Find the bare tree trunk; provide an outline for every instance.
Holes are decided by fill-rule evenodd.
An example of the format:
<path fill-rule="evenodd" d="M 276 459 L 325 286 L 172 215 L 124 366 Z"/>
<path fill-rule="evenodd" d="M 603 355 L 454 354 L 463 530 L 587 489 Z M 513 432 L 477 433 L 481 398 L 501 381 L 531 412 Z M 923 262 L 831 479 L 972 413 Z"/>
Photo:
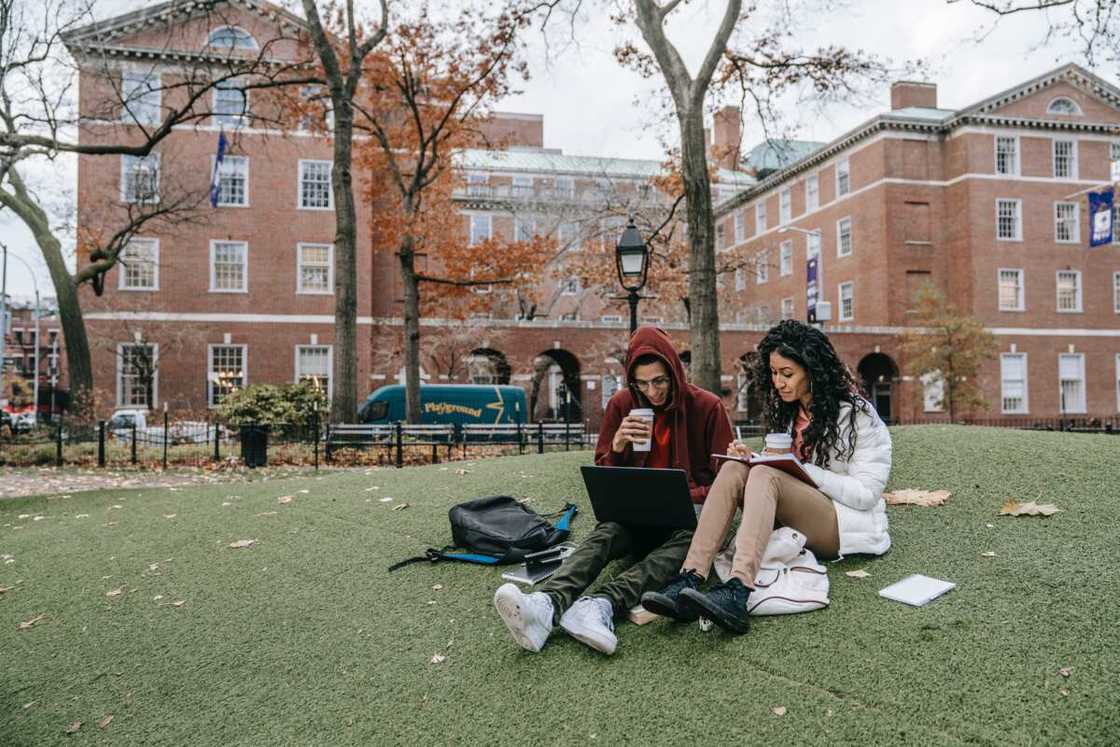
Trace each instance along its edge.
<path fill-rule="evenodd" d="M 404 292 L 404 353 L 406 397 L 406 418 L 409 423 L 418 424 L 421 420 L 420 393 L 420 303 L 419 282 L 416 275 L 412 236 L 406 234 L 404 238 L 398 255 Z"/>
<path fill-rule="evenodd" d="M 344 100 L 341 110 L 335 112 L 334 158 L 332 170 L 332 188 L 335 199 L 336 231 L 334 252 L 335 278 L 335 332 L 333 364 L 334 385 L 331 406 L 331 421 L 338 423 L 353 422 L 357 411 L 357 240 L 356 214 L 352 183 L 352 146 L 353 112 L 348 100 Z"/>

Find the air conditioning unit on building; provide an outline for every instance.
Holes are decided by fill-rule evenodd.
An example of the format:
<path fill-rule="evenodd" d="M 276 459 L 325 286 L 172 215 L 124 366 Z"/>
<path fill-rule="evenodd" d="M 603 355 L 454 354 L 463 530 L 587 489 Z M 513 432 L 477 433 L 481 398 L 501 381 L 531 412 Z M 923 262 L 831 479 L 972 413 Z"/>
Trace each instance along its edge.
<path fill-rule="evenodd" d="M 816 307 L 816 322 L 822 322 L 831 321 L 832 317 L 831 308 L 831 302 L 817 302 Z"/>

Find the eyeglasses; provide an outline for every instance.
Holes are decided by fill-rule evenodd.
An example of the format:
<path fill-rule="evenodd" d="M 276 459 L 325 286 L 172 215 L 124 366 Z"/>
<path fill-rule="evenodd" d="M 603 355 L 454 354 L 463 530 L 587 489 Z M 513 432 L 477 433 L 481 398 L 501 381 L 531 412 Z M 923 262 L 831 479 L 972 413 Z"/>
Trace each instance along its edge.
<path fill-rule="evenodd" d="M 663 389 L 669 386 L 671 379 L 667 376 L 660 376 L 651 380 L 646 381 L 635 379 L 632 383 L 639 389 L 644 391 L 652 388 L 659 389 Z"/>

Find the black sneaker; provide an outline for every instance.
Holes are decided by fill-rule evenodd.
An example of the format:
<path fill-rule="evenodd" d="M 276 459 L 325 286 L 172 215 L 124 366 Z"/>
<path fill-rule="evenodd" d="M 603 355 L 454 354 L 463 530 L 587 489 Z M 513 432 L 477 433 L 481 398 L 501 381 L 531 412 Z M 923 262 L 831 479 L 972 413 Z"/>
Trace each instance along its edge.
<path fill-rule="evenodd" d="M 677 620 L 687 622 L 696 620 L 698 615 L 691 610 L 682 608 L 678 603 L 682 591 L 687 589 L 694 590 L 698 589 L 703 580 L 698 574 L 691 570 L 685 570 L 679 574 L 667 585 L 658 591 L 645 592 L 640 599 L 643 608 L 658 615 Z"/>
<path fill-rule="evenodd" d="M 708 618 L 727 631 L 738 634 L 748 633 L 750 626 L 747 604 L 750 591 L 739 579 L 733 577 L 726 582 L 715 585 L 705 592 L 690 588 L 682 590 L 678 607 L 691 610 L 696 615 Z"/>

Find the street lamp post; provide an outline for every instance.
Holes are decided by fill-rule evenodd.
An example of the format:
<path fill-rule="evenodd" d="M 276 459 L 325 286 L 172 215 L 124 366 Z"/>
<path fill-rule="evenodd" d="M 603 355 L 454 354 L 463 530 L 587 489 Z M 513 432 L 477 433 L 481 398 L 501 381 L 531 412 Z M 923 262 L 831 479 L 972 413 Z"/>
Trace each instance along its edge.
<path fill-rule="evenodd" d="M 616 247 L 616 263 L 619 281 L 627 295 L 630 311 L 630 331 L 632 335 L 637 327 L 637 306 L 642 297 L 640 293 L 647 280 L 649 257 L 649 247 L 639 234 L 632 217 L 622 234 Z"/>
<path fill-rule="evenodd" d="M 816 265 L 810 273 L 807 269 L 807 275 L 811 275 L 814 277 L 807 277 L 807 283 L 814 284 L 816 293 L 811 292 L 815 289 L 810 285 L 807 289 L 807 309 L 806 320 L 811 324 L 823 327 L 824 322 L 831 320 L 831 305 L 823 300 L 823 253 L 820 240 L 823 233 L 818 229 L 804 229 L 792 226 L 786 226 L 780 229 L 778 233 L 798 232 L 817 239 L 816 254 L 809 258 L 807 250 L 807 268 L 809 268 L 812 260 L 816 259 Z M 812 307 L 809 307 L 809 298 L 813 299 Z"/>

